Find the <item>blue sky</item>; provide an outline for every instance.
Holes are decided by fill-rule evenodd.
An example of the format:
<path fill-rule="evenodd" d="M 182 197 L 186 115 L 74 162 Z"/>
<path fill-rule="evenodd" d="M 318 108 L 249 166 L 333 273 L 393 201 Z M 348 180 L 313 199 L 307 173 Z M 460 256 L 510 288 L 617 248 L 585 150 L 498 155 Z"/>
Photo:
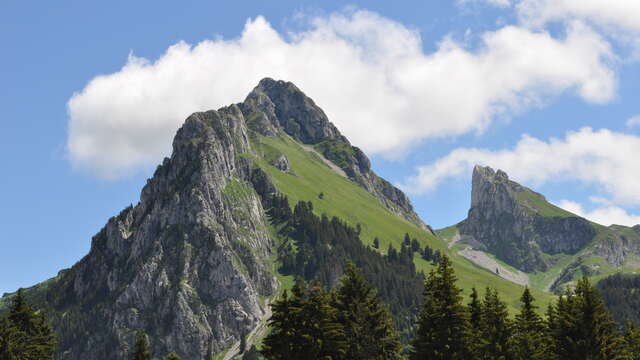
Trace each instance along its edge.
<path fill-rule="evenodd" d="M 92 3 L 68 0 L 52 4 L 8 0 L 0 3 L 0 80 L 2 174 L 0 188 L 3 204 L 0 208 L 0 294 L 43 281 L 79 260 L 89 249 L 91 237 L 114 215 L 127 205 L 137 202 L 142 185 L 162 156 L 167 155 L 172 134 L 188 113 L 240 101 L 260 77 L 268 76 L 292 80 L 323 107 L 338 127 L 371 156 L 376 172 L 406 189 L 423 220 L 437 228 L 463 220 L 469 207 L 471 166 L 477 162 L 503 168 L 515 179 L 545 194 L 549 200 L 603 223 L 636 223 L 640 198 L 640 164 L 634 157 L 640 150 L 640 121 L 629 120 L 640 113 L 640 67 L 638 63 L 640 7 L 628 1 L 496 0 L 377 2 L 300 1 L 256 2 L 124 2 Z"/>

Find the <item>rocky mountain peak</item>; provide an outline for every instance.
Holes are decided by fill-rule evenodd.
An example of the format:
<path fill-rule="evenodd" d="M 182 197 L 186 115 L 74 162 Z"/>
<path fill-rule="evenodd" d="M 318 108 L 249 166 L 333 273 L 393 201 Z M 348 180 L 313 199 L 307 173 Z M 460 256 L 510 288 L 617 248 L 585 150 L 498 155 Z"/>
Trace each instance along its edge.
<path fill-rule="evenodd" d="M 349 142 L 329 119 L 322 109 L 316 105 L 314 101 L 291 82 L 264 78 L 258 84 L 238 107 L 242 110 L 248 127 L 266 137 L 274 137 L 283 132 L 303 144 L 312 146 L 327 159 L 342 169 L 349 178 L 361 186 L 377 198 L 390 210 L 422 228 L 428 228 L 416 214 L 410 201 L 406 195 L 390 183 L 376 175 L 371 169 L 370 161 L 363 151 Z"/>
<path fill-rule="evenodd" d="M 498 169 L 497 171 L 488 166 L 475 165 L 473 170 L 472 179 L 472 195 L 471 206 L 472 208 L 483 203 L 500 201 L 505 207 L 508 203 L 512 203 L 516 193 L 526 190 L 519 184 L 510 180 L 508 174 L 502 170 Z"/>
<path fill-rule="evenodd" d="M 471 207 L 467 219 L 462 222 L 459 228 L 462 235 L 466 236 L 467 242 L 480 249 L 490 251 L 502 260 L 524 271 L 544 271 L 551 265 L 543 254 L 555 254 L 562 253 L 573 254 L 582 249 L 595 237 L 596 233 L 590 222 L 563 210 L 547 202 L 544 196 L 509 179 L 507 173 L 501 170 L 496 171 L 489 167 L 475 166 L 473 171 Z"/>
<path fill-rule="evenodd" d="M 275 128 L 280 128 L 297 140 L 305 144 L 316 144 L 324 140 L 335 139 L 348 144 L 348 141 L 329 120 L 323 110 L 315 104 L 313 100 L 292 83 L 280 80 L 276 81 L 270 78 L 263 78 L 247 97 L 244 103 L 246 109 L 259 110 L 265 113 L 266 117 Z M 271 132 L 267 130 L 265 136 L 270 136 Z"/>

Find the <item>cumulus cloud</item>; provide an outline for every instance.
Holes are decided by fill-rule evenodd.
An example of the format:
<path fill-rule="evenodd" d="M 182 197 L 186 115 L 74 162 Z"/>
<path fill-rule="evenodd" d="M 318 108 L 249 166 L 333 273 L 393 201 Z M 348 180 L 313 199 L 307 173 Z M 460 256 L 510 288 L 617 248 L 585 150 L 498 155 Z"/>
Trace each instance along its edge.
<path fill-rule="evenodd" d="M 494 151 L 485 149 L 461 148 L 455 150 L 431 164 L 418 167 L 416 175 L 409 178 L 403 188 L 416 193 L 423 193 L 434 189 L 448 178 L 460 176 L 469 176 L 472 168 L 476 164 L 487 165 L 504 170 L 517 181 L 539 185 L 550 182 L 567 181 L 579 181 L 597 186 L 603 191 L 609 194 L 616 204 L 640 205 L 640 183 L 637 178 L 640 173 L 640 164 L 637 160 L 637 156 L 640 152 L 640 137 L 611 131 L 604 129 L 596 131 L 587 127 L 574 132 L 567 133 L 564 139 L 552 138 L 546 141 L 524 135 L 514 148 Z"/>
<path fill-rule="evenodd" d="M 540 104 L 544 100 L 563 91 L 574 91 L 586 101 L 596 103 L 607 102 L 615 94 L 616 80 L 609 61 L 613 58 L 609 44 L 588 27 L 578 22 L 571 23 L 562 37 L 554 37 L 548 33 L 509 26 L 483 34 L 481 47 L 471 49 L 447 36 L 433 53 L 424 53 L 421 34 L 401 24 L 371 12 L 359 10 L 343 12 L 309 19 L 306 30 L 281 35 L 262 17 L 248 20 L 239 38 L 206 40 L 194 46 L 181 42 L 170 47 L 159 59 L 152 61 L 131 55 L 125 65 L 115 73 L 97 76 L 69 100 L 68 150 L 73 164 L 105 178 L 115 178 L 156 163 L 170 151 L 171 138 L 184 119 L 192 112 L 210 109 L 240 101 L 265 76 L 292 81 L 313 98 L 345 135 L 368 153 L 397 154 L 424 139 L 482 131 L 496 116 L 506 116 Z"/>
<path fill-rule="evenodd" d="M 566 210 L 600 224 L 607 226 L 614 224 L 630 226 L 633 226 L 640 223 L 640 216 L 636 215 L 630 214 L 623 208 L 609 204 L 601 207 L 596 208 L 590 211 L 585 210 L 583 206 L 579 203 L 567 200 L 563 200 L 556 204 L 556 205 Z"/>
<path fill-rule="evenodd" d="M 640 115 L 635 115 L 627 120 L 626 122 L 626 126 L 629 127 L 634 127 L 640 125 Z"/>
<path fill-rule="evenodd" d="M 522 0 L 517 7 L 520 18 L 526 23 L 536 26 L 540 26 L 552 21 L 561 21 L 578 18 L 588 20 L 604 27 L 615 28 L 629 30 L 636 32 L 640 31 L 640 2 L 631 0 Z"/>

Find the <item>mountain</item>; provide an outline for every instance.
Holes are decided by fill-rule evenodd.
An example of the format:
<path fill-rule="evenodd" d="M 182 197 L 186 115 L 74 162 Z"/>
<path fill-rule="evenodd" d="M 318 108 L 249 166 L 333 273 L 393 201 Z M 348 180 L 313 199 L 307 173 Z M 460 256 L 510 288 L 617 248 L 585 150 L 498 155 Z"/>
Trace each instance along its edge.
<path fill-rule="evenodd" d="M 174 350 L 185 359 L 210 359 L 213 354 L 230 359 L 245 334 L 249 345 L 264 336 L 270 300 L 292 285 L 294 275 L 321 280 L 324 286 L 332 286 L 342 274 L 346 261 L 355 261 L 388 304 L 407 341 L 421 294 L 421 273 L 428 273 L 434 265 L 402 246 L 405 234 L 421 245 L 450 254 L 460 284 L 467 292 L 472 288 L 496 287 L 513 311 L 522 292 L 522 286 L 461 256 L 416 215 L 406 195 L 373 172 L 369 161 L 361 150 L 351 145 L 316 104 L 292 83 L 264 78 L 242 103 L 190 115 L 174 136 L 172 156 L 163 160 L 141 191 L 140 201 L 114 217 L 92 238 L 90 252 L 70 269 L 63 270 L 55 277 L 24 291 L 29 300 L 48 314 L 59 339 L 59 359 L 124 359 L 131 351 L 138 329 L 146 332 L 157 357 Z M 293 216 L 305 217 L 293 225 L 280 223 L 274 211 L 275 200 L 286 196 Z M 533 289 L 540 305 L 544 307 L 553 297 Z M 12 294 L 0 298 L 0 314 L 12 298 Z M 399 250 L 400 257 L 386 256 L 395 249 Z M 374 238 L 379 238 L 379 250 L 373 247 Z M 288 266 L 293 258 L 296 266 Z"/>
<path fill-rule="evenodd" d="M 528 278 L 529 285 L 543 289 L 559 290 L 563 284 L 568 283 L 584 275 L 599 278 L 616 271 L 640 267 L 640 226 L 628 227 L 617 225 L 606 227 L 589 221 L 549 203 L 544 196 L 511 180 L 505 172 L 500 170 L 495 171 L 488 167 L 476 166 L 473 171 L 471 205 L 467 218 L 453 227 L 457 236 L 455 240 L 465 245 L 462 251 L 467 257 L 477 260 L 488 253 L 511 268 L 504 271 Z"/>

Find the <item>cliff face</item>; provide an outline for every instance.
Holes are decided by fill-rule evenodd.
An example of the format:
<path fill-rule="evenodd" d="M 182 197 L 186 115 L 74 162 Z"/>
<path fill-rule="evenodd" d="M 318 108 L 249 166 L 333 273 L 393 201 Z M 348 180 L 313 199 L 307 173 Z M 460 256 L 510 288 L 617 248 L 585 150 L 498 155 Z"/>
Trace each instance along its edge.
<path fill-rule="evenodd" d="M 250 164 L 238 155 L 252 151 L 242 113 L 236 105 L 221 110 L 192 114 L 174 138 L 172 157 L 164 161 L 143 189 L 140 202 L 112 218 L 93 239 L 90 253 L 71 269 L 63 273 L 48 295 L 55 326 L 59 333 L 60 351 L 65 359 L 108 359 L 127 358 L 136 330 L 145 329 L 155 350 L 160 354 L 175 351 L 189 359 L 205 359 L 225 348 L 258 323 L 266 312 L 259 299 L 274 294 L 276 283 L 267 260 L 271 246 L 260 200 L 247 181 L 251 176 Z"/>
<path fill-rule="evenodd" d="M 405 194 L 390 183 L 375 174 L 371 169 L 370 161 L 358 147 L 352 146 L 349 142 L 328 119 L 324 112 L 308 97 L 290 82 L 278 81 L 264 78 L 240 106 L 249 122 L 250 127 L 265 136 L 272 137 L 282 131 L 303 144 L 311 145 L 325 157 L 341 168 L 350 179 L 357 183 L 373 195 L 390 210 L 394 213 L 423 228 L 428 228 L 416 214 L 410 201 Z"/>
<path fill-rule="evenodd" d="M 476 166 L 473 171 L 472 188 L 472 201 L 468 216 L 459 226 L 460 234 L 464 236 L 469 243 L 495 254 L 498 258 L 526 272 L 545 271 L 550 265 L 542 253 L 553 254 L 574 254 L 591 242 L 597 233 L 590 222 L 560 209 L 546 202 L 543 196 L 509 180 L 507 174 L 500 170 L 496 171 L 488 167 Z"/>

